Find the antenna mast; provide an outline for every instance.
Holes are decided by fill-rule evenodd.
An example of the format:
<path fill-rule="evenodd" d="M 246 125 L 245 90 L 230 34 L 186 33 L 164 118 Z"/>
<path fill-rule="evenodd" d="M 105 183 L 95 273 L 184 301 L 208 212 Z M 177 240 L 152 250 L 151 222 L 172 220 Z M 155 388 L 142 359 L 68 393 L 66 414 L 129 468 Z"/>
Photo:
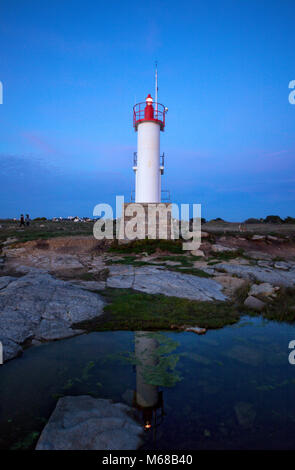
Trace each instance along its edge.
<path fill-rule="evenodd" d="M 156 117 L 158 113 L 158 75 L 157 64 L 157 60 L 155 63 L 155 95 L 156 111 Z"/>

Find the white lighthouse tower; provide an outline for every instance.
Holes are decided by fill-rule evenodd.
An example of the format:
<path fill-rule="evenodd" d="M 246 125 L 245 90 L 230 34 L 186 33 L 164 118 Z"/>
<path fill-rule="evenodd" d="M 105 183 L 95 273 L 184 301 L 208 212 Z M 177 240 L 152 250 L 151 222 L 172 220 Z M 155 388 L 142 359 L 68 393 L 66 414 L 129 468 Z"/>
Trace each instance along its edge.
<path fill-rule="evenodd" d="M 161 176 L 164 171 L 164 161 L 160 162 L 160 131 L 164 131 L 165 125 L 165 114 L 167 110 L 162 104 L 155 102 L 149 93 L 145 101 L 135 105 L 133 109 L 133 122 L 134 128 L 137 133 L 137 155 L 135 159 L 133 169 L 135 173 L 135 203 L 161 203 Z"/>
<path fill-rule="evenodd" d="M 135 198 L 131 195 L 131 203 L 124 203 L 123 210 L 123 215 L 120 222 L 118 231 L 120 239 L 126 238 L 130 240 L 147 238 L 152 239 L 170 239 L 173 235 L 171 230 L 172 212 L 172 204 L 167 202 L 171 197 L 166 198 L 166 202 L 162 204 L 161 195 L 161 177 L 164 172 L 164 154 L 160 156 L 160 132 L 165 130 L 165 116 L 168 109 L 161 104 L 157 100 L 158 89 L 157 84 L 157 69 L 156 72 L 155 101 L 149 93 L 145 100 L 146 101 L 135 104 L 133 108 L 133 124 L 134 128 L 137 133 L 137 152 L 134 153 L 134 161 L 133 168 L 135 175 Z M 128 237 L 126 234 L 128 230 Z"/>

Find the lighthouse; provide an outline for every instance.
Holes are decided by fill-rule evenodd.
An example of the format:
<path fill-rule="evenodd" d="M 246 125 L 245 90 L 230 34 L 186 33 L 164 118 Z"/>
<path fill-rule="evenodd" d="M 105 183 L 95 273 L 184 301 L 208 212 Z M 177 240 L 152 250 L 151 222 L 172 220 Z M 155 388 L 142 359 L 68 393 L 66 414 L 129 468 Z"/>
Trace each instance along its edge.
<path fill-rule="evenodd" d="M 165 130 L 165 116 L 167 109 L 162 104 L 153 101 L 152 95 L 148 94 L 144 102 L 138 103 L 133 107 L 133 124 L 134 128 L 137 133 L 137 151 L 135 156 L 133 169 L 135 173 L 135 203 L 161 203 L 161 177 L 164 172 L 164 157 L 160 163 L 160 132 Z"/>
<path fill-rule="evenodd" d="M 133 168 L 135 176 L 135 198 L 131 195 L 131 203 L 123 203 L 123 214 L 118 225 L 119 239 L 130 239 L 128 240 L 149 238 L 154 239 L 169 239 L 172 237 L 171 224 L 172 218 L 171 214 L 172 210 L 172 206 L 169 196 L 164 203 L 161 197 L 163 192 L 161 188 L 161 178 L 164 172 L 164 154 L 160 156 L 160 134 L 165 130 L 165 120 L 168 109 L 157 100 L 158 91 L 157 80 L 157 69 L 156 67 L 155 94 L 155 101 L 150 93 L 146 97 L 145 101 L 138 103 L 133 106 L 133 125 L 134 129 L 137 134 L 137 150 L 134 154 Z"/>

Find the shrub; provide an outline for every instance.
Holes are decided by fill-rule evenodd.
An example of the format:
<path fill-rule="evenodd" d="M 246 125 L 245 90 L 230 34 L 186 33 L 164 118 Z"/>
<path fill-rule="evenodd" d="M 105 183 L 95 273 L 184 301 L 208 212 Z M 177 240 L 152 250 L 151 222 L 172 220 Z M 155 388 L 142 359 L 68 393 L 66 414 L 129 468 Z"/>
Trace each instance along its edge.
<path fill-rule="evenodd" d="M 289 216 L 284 219 L 284 223 L 295 224 L 295 218 Z"/>
<path fill-rule="evenodd" d="M 246 220 L 243 222 L 246 224 L 257 224 L 261 223 L 260 219 L 252 218 L 250 218 Z"/>
<path fill-rule="evenodd" d="M 279 224 L 283 223 L 283 220 L 277 215 L 270 215 L 268 216 L 264 219 L 265 224 L 266 223 L 270 223 Z"/>
<path fill-rule="evenodd" d="M 225 222 L 223 219 L 218 217 L 219 218 L 212 219 L 209 221 L 210 223 L 217 222 Z"/>

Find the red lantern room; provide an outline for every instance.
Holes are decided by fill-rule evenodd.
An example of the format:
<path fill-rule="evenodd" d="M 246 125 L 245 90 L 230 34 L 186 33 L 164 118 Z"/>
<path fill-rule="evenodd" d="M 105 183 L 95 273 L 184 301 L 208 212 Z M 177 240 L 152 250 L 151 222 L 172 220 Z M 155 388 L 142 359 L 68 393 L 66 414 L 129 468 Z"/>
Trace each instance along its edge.
<path fill-rule="evenodd" d="M 151 121 L 159 124 L 162 131 L 164 131 L 165 125 L 165 115 L 166 109 L 162 104 L 158 103 L 153 103 L 153 99 L 149 93 L 145 101 L 137 104 L 133 108 L 133 125 L 136 132 L 139 124 L 146 121 Z"/>

